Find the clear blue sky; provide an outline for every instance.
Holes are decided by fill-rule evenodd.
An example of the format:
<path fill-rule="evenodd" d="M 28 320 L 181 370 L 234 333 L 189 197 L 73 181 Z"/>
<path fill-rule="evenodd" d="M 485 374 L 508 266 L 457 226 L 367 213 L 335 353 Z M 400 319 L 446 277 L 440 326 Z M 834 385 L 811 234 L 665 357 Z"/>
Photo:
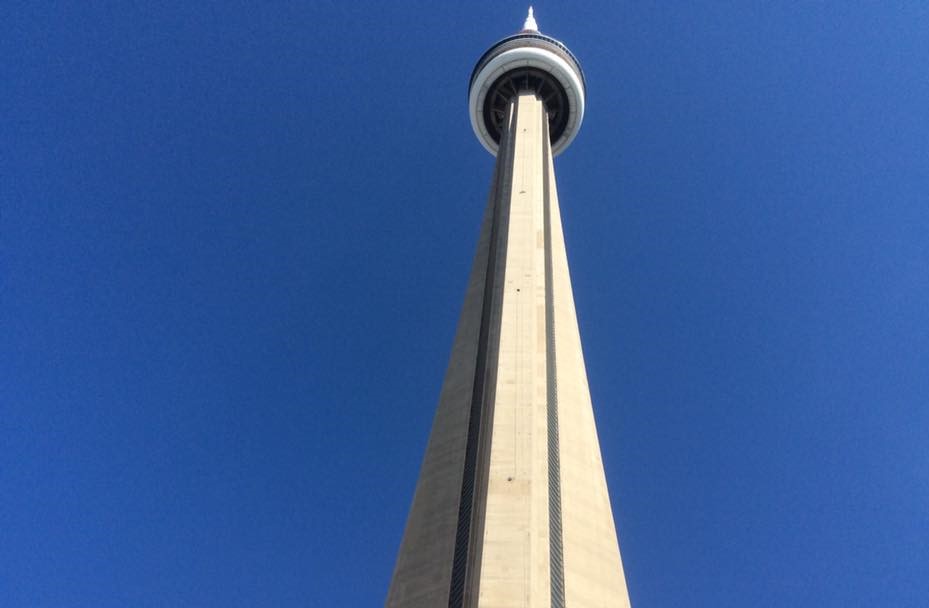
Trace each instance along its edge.
<path fill-rule="evenodd" d="M 471 134 L 465 102 L 469 70 L 487 46 L 521 26 L 525 3 L 216 2 L 98 3 L 6 2 L 0 14 L 0 607 L 363 607 L 383 603 L 435 407 L 489 184 L 493 161 Z M 582 337 L 631 598 L 635 607 L 927 607 L 929 598 L 929 10 L 926 2 L 631 3 L 537 3 L 540 28 L 570 45 L 586 69 L 590 100 L 583 130 L 556 165 Z"/>

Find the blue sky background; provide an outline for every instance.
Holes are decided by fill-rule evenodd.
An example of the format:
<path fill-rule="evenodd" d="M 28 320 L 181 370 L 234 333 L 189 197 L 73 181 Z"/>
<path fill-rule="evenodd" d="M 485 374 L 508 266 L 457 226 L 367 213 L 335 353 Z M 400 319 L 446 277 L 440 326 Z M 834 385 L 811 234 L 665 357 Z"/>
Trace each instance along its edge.
<path fill-rule="evenodd" d="M 5 3 L 0 9 L 0 601 L 3 607 L 378 606 L 387 589 L 443 375 L 489 185 L 493 161 L 472 136 L 466 110 L 467 78 L 481 52 L 522 24 L 526 5 L 500 1 L 445 4 L 340 2 Z M 537 3 L 541 30 L 565 41 L 582 61 L 589 85 L 589 109 L 579 139 L 556 161 L 562 210 L 592 393 L 632 601 L 635 607 L 927 606 L 929 599 L 929 6 L 925 2 Z"/>

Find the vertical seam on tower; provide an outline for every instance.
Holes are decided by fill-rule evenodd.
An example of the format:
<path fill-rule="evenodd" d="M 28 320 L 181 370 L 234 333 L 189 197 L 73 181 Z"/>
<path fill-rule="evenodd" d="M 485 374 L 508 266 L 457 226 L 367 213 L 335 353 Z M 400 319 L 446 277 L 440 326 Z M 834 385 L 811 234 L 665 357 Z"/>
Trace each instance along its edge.
<path fill-rule="evenodd" d="M 545 303 L 546 337 L 547 412 L 548 434 L 550 574 L 551 586 L 551 608 L 564 608 L 565 604 L 561 499 L 560 455 L 558 423 L 557 372 L 554 309 L 551 221 L 550 147 L 547 116 L 543 109 L 543 206 L 545 261 Z"/>
<path fill-rule="evenodd" d="M 448 602 L 449 608 L 469 608 L 476 603 L 473 598 L 478 594 L 482 527 L 475 512 L 480 510 L 485 499 L 489 464 L 489 450 L 496 378 L 495 368 L 499 345 L 499 327 L 491 327 L 499 322 L 499 315 L 494 313 L 494 297 L 496 270 L 499 259 L 505 259 L 507 243 L 508 213 L 512 176 L 512 154 L 515 139 L 510 133 L 516 120 L 517 106 L 513 104 L 508 128 L 502 135 L 499 150 L 505 154 L 498 158 L 497 177 L 498 181 L 494 189 L 495 197 L 484 285 L 481 319 L 468 426 L 468 430 Z M 505 266 L 501 267 L 499 281 L 503 285 Z M 484 459 L 478 459 L 483 451 Z"/>

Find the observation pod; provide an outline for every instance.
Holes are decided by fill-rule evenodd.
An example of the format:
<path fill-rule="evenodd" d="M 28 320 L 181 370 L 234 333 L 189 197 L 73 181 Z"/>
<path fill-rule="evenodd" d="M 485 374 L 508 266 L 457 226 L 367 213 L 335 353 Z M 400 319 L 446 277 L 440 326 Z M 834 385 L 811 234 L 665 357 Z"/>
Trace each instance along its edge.
<path fill-rule="evenodd" d="M 497 154 L 509 103 L 520 93 L 533 90 L 542 101 L 548 116 L 551 147 L 553 155 L 559 155 L 576 137 L 584 117 L 586 93 L 586 83 L 578 60 L 562 42 L 540 33 L 531 10 L 521 32 L 500 40 L 483 54 L 472 71 L 469 87 L 469 111 L 472 128 L 479 141 L 493 155 Z"/>

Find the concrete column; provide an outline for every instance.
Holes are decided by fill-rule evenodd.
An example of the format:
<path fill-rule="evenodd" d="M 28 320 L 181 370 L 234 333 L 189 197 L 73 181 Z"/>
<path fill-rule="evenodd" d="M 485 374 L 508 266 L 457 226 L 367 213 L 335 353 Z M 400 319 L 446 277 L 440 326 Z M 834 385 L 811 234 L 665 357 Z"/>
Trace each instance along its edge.
<path fill-rule="evenodd" d="M 560 219 L 545 108 L 533 93 L 526 93 L 511 102 L 506 130 L 500 143 L 494 179 L 450 361 L 387 600 L 388 608 L 597 608 L 629 606 L 583 362 Z"/>

